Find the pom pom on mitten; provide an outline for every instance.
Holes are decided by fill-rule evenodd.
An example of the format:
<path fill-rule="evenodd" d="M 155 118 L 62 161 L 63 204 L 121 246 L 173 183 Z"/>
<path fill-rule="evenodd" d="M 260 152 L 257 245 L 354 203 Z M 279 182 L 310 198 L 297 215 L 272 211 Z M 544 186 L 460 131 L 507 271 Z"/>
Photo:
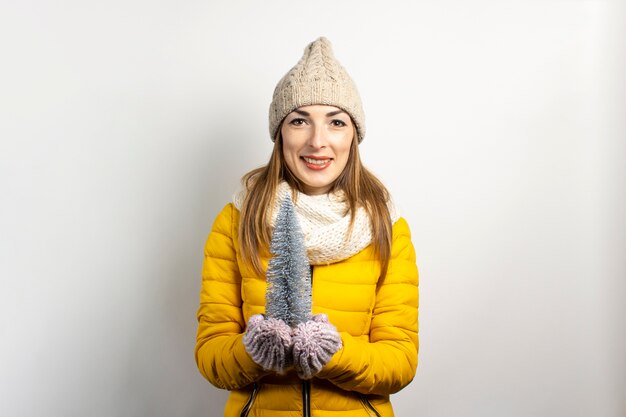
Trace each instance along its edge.
<path fill-rule="evenodd" d="M 342 346 L 341 338 L 335 327 L 329 323 L 327 315 L 323 314 L 314 315 L 311 320 L 299 324 L 292 330 L 293 358 L 294 366 L 300 378 L 305 379 L 309 379 L 319 372 L 323 367 Z"/>
<path fill-rule="evenodd" d="M 259 365 L 265 369 L 281 373 L 291 365 L 291 329 L 283 320 L 272 318 L 266 319 L 261 313 L 250 317 L 243 339 L 243 343 L 246 350 L 253 360 Z"/>

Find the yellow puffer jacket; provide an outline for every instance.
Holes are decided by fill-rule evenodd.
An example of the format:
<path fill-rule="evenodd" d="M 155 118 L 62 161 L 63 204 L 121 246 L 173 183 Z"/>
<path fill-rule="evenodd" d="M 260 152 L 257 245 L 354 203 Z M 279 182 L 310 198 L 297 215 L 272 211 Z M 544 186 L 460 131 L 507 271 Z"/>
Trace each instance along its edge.
<path fill-rule="evenodd" d="M 242 339 L 249 316 L 264 312 L 266 283 L 264 278 L 242 263 L 238 242 L 239 211 L 229 203 L 217 217 L 206 244 L 198 316 L 199 323 L 195 353 L 199 370 L 213 385 L 231 391 L 225 410 L 224 416 L 287 417 L 309 415 L 313 417 L 362 416 L 394 416 L 388 396 L 404 387 L 414 378 L 417 363 L 418 341 L 418 274 L 408 226 L 402 217 L 394 224 L 391 260 L 386 278 L 379 280 L 380 267 L 370 246 L 345 261 L 313 267 L 312 286 L 313 314 L 326 313 L 341 335 L 343 346 L 311 381 L 300 381 L 293 371 L 281 376 L 264 370 L 252 360 L 245 350 Z M 267 253 L 262 256 L 265 267 L 268 259 Z"/>

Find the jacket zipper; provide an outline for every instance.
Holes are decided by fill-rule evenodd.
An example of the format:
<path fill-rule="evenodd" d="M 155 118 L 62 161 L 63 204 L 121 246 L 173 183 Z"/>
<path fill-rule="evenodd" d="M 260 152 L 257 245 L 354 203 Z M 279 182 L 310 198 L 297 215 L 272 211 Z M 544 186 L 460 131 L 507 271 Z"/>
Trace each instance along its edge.
<path fill-rule="evenodd" d="M 361 402 L 366 409 L 367 413 L 371 415 L 372 412 L 375 417 L 381 417 L 381 416 L 375 408 L 370 402 L 368 398 L 364 395 L 359 395 Z"/>
<path fill-rule="evenodd" d="M 255 382 L 254 384 L 253 382 L 253 387 L 252 391 L 248 400 L 244 406 L 240 414 L 240 417 L 247 417 L 251 409 L 259 389 L 259 385 Z"/>
<path fill-rule="evenodd" d="M 303 417 L 310 417 L 311 413 L 310 408 L 310 400 L 311 384 L 309 380 L 306 380 L 302 382 L 302 388 L 303 410 Z"/>
<path fill-rule="evenodd" d="M 311 413 L 310 406 L 310 402 L 311 384 L 310 380 L 302 380 L 302 389 L 303 411 L 303 417 L 310 417 Z M 312 289 L 314 265 L 310 265 L 310 277 L 311 291 Z"/>

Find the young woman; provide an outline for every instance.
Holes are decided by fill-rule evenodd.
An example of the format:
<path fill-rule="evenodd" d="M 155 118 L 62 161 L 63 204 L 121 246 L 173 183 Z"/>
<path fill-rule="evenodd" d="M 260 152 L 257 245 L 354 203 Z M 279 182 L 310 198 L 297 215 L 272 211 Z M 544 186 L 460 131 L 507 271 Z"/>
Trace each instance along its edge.
<path fill-rule="evenodd" d="M 270 133 L 274 146 L 268 165 L 244 175 L 244 189 L 219 213 L 206 243 L 198 317 L 199 322 L 195 355 L 200 372 L 216 387 L 231 390 L 224 416 L 393 416 L 389 396 L 409 384 L 415 375 L 418 347 L 418 274 L 408 225 L 395 211 L 386 189 L 361 163 L 358 146 L 365 136 L 364 116 L 359 95 L 353 82 L 342 66 L 335 60 L 328 40 L 321 38 L 308 45 L 302 58 L 277 84 L 270 107 Z M 269 244 L 280 205 L 285 197 L 291 197 L 302 233 L 311 270 L 312 319 L 295 326 L 265 316 L 267 283 L 265 274 L 270 257 Z"/>

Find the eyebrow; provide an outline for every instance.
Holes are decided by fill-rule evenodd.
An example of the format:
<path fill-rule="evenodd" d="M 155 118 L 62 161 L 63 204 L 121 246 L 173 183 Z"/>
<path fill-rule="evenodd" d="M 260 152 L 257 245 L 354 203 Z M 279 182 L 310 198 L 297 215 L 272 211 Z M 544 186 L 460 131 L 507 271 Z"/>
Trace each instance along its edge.
<path fill-rule="evenodd" d="M 341 113 L 345 113 L 346 112 L 340 109 L 339 110 L 333 111 L 326 114 L 326 117 L 331 117 L 337 115 Z M 296 109 L 294 112 L 304 116 L 310 116 L 310 113 L 307 112 L 302 110 Z"/>

